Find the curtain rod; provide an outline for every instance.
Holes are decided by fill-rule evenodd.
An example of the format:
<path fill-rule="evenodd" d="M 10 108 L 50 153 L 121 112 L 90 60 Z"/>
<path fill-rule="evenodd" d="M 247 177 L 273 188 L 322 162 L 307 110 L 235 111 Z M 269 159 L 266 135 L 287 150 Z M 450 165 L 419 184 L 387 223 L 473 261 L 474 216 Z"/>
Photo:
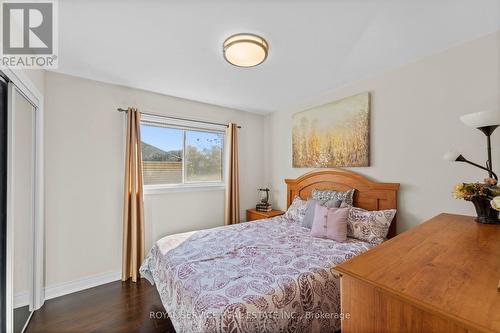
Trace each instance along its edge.
<path fill-rule="evenodd" d="M 204 121 L 189 119 L 185 118 L 175 117 L 158 114 L 149 113 L 143 112 L 141 112 L 139 113 L 152 116 L 165 117 L 180 120 L 189 121 L 193 121 L 206 124 L 214 125 L 218 125 L 228 127 L 228 125 L 227 124 L 219 123 Z M 118 113 L 119 112 L 123 112 L 127 113 L 128 111 L 128 109 L 121 108 L 117 108 Z M 237 128 L 241 128 L 241 126 L 237 126 Z"/>

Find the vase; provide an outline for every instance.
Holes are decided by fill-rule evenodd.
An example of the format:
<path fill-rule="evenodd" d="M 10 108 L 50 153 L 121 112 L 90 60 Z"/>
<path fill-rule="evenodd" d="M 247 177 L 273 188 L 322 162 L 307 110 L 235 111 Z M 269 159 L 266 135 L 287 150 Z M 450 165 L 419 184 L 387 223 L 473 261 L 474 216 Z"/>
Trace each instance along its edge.
<path fill-rule="evenodd" d="M 500 212 L 492 208 L 491 204 L 489 199 L 482 197 L 476 197 L 471 200 L 476 210 L 477 216 L 474 221 L 485 224 L 500 224 L 499 214 Z"/>

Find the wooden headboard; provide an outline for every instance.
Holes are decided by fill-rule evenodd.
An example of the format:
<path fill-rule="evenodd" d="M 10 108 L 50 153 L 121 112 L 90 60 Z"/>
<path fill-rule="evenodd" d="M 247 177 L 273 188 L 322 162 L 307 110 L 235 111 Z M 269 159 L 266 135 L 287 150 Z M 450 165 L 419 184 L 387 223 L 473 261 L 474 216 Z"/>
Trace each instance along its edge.
<path fill-rule="evenodd" d="M 348 171 L 336 169 L 325 169 L 327 170 L 313 171 L 305 174 L 295 179 L 285 179 L 287 186 L 287 207 L 290 206 L 295 196 L 298 196 L 305 200 L 309 198 L 313 189 L 328 190 L 346 191 L 351 188 L 356 189 L 354 197 L 354 206 L 369 210 L 397 209 L 397 193 L 400 183 L 380 183 L 372 181 L 361 175 Z M 392 223 L 388 235 L 388 239 L 396 235 L 396 216 Z"/>

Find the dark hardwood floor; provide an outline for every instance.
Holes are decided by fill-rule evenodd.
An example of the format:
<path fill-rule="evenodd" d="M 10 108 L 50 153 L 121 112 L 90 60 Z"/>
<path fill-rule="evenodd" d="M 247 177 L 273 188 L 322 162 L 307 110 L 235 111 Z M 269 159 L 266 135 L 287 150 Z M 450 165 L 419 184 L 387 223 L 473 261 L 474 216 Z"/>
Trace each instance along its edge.
<path fill-rule="evenodd" d="M 155 287 L 150 285 L 148 281 L 141 279 L 138 283 L 118 281 L 46 301 L 43 307 L 35 312 L 27 329 L 26 333 L 70 333 L 80 333 L 135 332 L 154 333 L 159 332 L 176 333 L 169 319 L 164 316 L 165 312 Z M 151 312 L 161 313 L 160 318 L 150 318 Z"/>

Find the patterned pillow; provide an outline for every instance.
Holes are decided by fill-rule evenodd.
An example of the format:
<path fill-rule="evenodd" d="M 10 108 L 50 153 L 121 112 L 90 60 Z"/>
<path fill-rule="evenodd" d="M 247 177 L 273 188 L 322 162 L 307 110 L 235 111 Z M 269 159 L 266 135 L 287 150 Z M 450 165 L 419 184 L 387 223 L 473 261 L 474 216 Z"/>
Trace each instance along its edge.
<path fill-rule="evenodd" d="M 390 225 L 396 213 L 395 209 L 376 211 L 369 211 L 356 207 L 352 207 L 349 212 L 347 226 L 347 236 L 368 242 L 377 245 L 383 242 L 387 236 Z"/>
<path fill-rule="evenodd" d="M 293 201 L 292 203 L 284 215 L 285 216 L 283 217 L 292 222 L 296 222 L 300 223 L 304 217 L 306 208 L 307 206 L 307 201 L 303 200 L 298 196 L 296 196 Z"/>
<path fill-rule="evenodd" d="M 353 196 L 356 189 L 351 189 L 345 192 L 341 192 L 333 190 L 320 190 L 314 189 L 311 194 L 313 199 L 322 201 L 337 200 L 342 202 L 341 207 L 353 206 Z"/>

